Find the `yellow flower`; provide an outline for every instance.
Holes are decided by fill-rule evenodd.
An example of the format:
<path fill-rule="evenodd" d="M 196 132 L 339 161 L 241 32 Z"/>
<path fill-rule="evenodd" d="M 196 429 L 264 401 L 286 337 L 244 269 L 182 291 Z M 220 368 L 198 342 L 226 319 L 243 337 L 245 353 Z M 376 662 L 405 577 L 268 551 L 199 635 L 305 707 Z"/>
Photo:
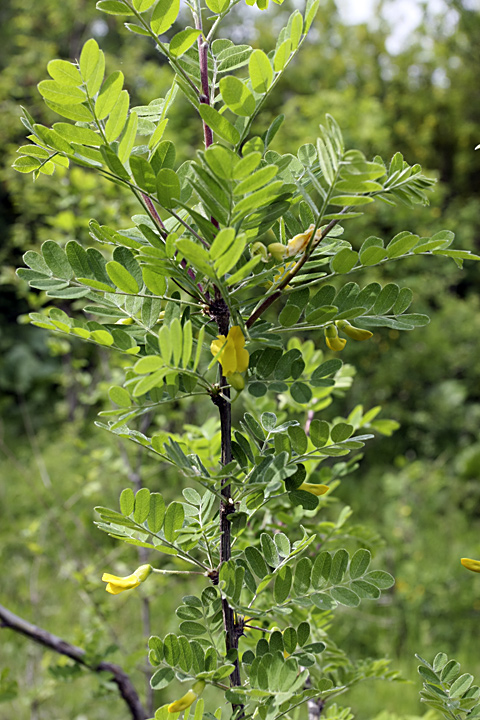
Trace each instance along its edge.
<path fill-rule="evenodd" d="M 365 329 L 359 328 L 353 326 L 345 320 L 341 320 L 336 323 L 338 329 L 345 333 L 349 337 L 355 340 L 359 341 L 363 341 L 368 339 L 372 337 L 373 333 Z"/>
<path fill-rule="evenodd" d="M 104 573 L 101 580 L 107 583 L 106 591 L 111 594 L 118 594 L 126 590 L 133 589 L 139 586 L 141 583 L 145 581 L 152 571 L 152 568 L 149 564 L 140 566 L 132 575 L 124 577 L 119 577 L 108 573 Z"/>
<path fill-rule="evenodd" d="M 466 568 L 474 572 L 480 573 L 480 561 L 478 560 L 471 559 L 467 558 L 462 558 L 461 560 L 461 564 Z"/>
<path fill-rule="evenodd" d="M 227 378 L 230 374 L 243 372 L 248 368 L 249 360 L 249 352 L 244 348 L 245 342 L 245 338 L 239 326 L 234 326 L 230 328 L 227 337 L 221 335 L 217 336 L 217 339 L 212 341 L 210 348 L 212 355 L 217 356 L 217 360 L 221 364 L 223 373 Z"/>
<path fill-rule="evenodd" d="M 335 325 L 329 325 L 324 331 L 326 344 L 331 350 L 335 351 L 339 351 L 343 350 L 346 344 L 346 340 L 338 337 L 338 333 L 337 329 Z"/>
<path fill-rule="evenodd" d="M 201 694 L 205 686 L 205 681 L 199 679 L 193 686 L 183 697 L 175 701 L 168 706 L 168 712 L 173 713 L 180 712 L 190 707 Z"/>
<path fill-rule="evenodd" d="M 329 490 L 329 486 L 321 484 L 316 484 L 305 482 L 298 487 L 298 490 L 302 490 L 313 494 L 317 496 L 323 495 Z"/>

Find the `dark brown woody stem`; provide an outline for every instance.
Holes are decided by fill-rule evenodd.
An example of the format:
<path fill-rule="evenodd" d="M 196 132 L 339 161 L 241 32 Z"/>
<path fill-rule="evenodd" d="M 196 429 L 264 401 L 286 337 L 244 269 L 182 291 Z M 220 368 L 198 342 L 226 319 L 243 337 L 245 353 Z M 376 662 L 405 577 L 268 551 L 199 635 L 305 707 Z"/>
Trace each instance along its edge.
<path fill-rule="evenodd" d="M 27 637 L 40 644 L 72 659 L 82 665 L 95 672 L 107 672 L 112 674 L 113 680 L 117 686 L 121 696 L 129 708 L 133 720 L 145 720 L 148 716 L 128 675 L 117 665 L 105 661 L 94 665 L 89 665 L 85 659 L 86 654 L 84 650 L 75 646 L 39 627 L 32 624 L 0 605 L 0 627 L 8 628 Z"/>

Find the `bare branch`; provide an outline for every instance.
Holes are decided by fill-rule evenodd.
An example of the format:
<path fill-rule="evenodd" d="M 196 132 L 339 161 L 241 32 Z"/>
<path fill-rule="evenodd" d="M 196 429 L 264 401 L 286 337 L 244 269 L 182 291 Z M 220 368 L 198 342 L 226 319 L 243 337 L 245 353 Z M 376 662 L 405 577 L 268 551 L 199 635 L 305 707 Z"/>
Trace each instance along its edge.
<path fill-rule="evenodd" d="M 82 665 L 95 672 L 108 672 L 112 674 L 113 680 L 117 686 L 120 694 L 130 710 L 133 720 L 146 720 L 147 714 L 129 677 L 118 665 L 103 661 L 96 665 L 89 665 L 85 659 L 86 654 L 84 650 L 77 647 L 16 615 L 0 604 L 0 627 L 7 628 L 23 635 L 40 644 L 72 659 Z"/>

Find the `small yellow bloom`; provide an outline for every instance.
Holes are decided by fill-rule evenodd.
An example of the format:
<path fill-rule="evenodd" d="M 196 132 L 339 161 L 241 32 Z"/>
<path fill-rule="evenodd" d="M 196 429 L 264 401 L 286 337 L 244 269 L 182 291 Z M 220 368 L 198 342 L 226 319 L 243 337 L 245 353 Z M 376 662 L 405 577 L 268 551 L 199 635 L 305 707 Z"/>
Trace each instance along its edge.
<path fill-rule="evenodd" d="M 337 329 L 335 325 L 329 325 L 324 331 L 326 344 L 331 350 L 335 351 L 339 351 L 343 350 L 346 344 L 346 340 L 338 337 L 338 333 Z"/>
<path fill-rule="evenodd" d="M 244 348 L 245 342 L 245 338 L 239 326 L 234 326 L 230 328 L 227 337 L 221 335 L 217 336 L 217 339 L 212 341 L 210 348 L 212 355 L 217 356 L 217 360 L 221 364 L 223 373 L 227 378 L 230 374 L 243 372 L 248 368 L 249 360 L 249 352 Z"/>
<path fill-rule="evenodd" d="M 372 337 L 373 333 L 365 329 L 352 326 L 348 321 L 342 320 L 336 323 L 338 329 L 345 333 L 349 337 L 355 340 L 359 341 L 363 341 L 368 339 Z"/>
<path fill-rule="evenodd" d="M 101 580 L 107 583 L 106 590 L 108 593 L 116 595 L 126 590 L 133 589 L 139 586 L 143 582 L 145 581 L 152 571 L 152 568 L 149 564 L 140 566 L 132 575 L 124 577 L 119 577 L 108 573 L 104 573 Z"/>
<path fill-rule="evenodd" d="M 461 564 L 466 568 L 474 572 L 480 573 L 480 561 L 478 560 L 471 559 L 467 558 L 462 558 L 461 560 Z"/>
<path fill-rule="evenodd" d="M 302 490 L 308 492 L 317 496 L 320 496 L 324 494 L 329 490 L 329 486 L 321 484 L 316 484 L 305 482 L 298 487 L 298 490 Z"/>
<path fill-rule="evenodd" d="M 193 686 L 183 697 L 175 701 L 168 706 L 168 712 L 173 713 L 180 712 L 190 707 L 201 694 L 205 686 L 205 681 L 199 679 Z"/>

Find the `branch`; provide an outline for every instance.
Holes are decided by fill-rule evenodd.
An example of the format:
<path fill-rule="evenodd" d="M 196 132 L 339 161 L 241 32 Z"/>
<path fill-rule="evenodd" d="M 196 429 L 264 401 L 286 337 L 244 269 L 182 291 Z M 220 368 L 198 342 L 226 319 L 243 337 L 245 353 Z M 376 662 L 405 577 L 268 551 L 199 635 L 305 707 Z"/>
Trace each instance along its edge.
<path fill-rule="evenodd" d="M 285 273 L 285 276 L 279 285 L 276 291 L 271 295 L 266 297 L 248 319 L 245 327 L 250 328 L 253 324 L 265 311 L 272 304 L 282 295 L 282 291 L 298 273 L 310 256 L 313 251 L 322 241 L 339 221 L 338 220 L 331 220 L 321 233 L 320 237 L 313 247 L 313 244 L 310 251 L 305 253 L 290 272 Z"/>
<path fill-rule="evenodd" d="M 89 665 L 85 659 L 86 653 L 83 649 L 76 647 L 43 629 L 36 626 L 16 615 L 0 604 L 0 627 L 8 628 L 27 637 L 40 644 L 72 659 L 82 665 L 95 672 L 108 672 L 112 674 L 121 696 L 129 708 L 133 720 L 146 720 L 147 716 L 136 691 L 128 675 L 118 665 L 103 661 L 96 665 Z"/>

